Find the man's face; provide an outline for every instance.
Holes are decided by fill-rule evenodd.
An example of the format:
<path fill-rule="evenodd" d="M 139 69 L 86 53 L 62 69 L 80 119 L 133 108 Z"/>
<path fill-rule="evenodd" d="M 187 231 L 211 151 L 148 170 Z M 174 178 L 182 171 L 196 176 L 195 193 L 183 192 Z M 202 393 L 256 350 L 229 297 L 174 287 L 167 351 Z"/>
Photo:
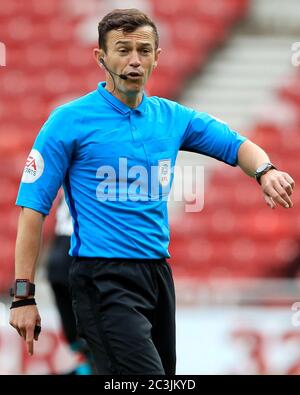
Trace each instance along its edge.
<path fill-rule="evenodd" d="M 108 32 L 106 39 L 107 52 L 100 50 L 99 54 L 104 60 L 107 67 L 114 72 L 118 74 L 124 74 L 128 77 L 126 81 L 114 75 L 115 84 L 117 90 L 127 95 L 136 94 L 142 91 L 154 68 L 157 64 L 158 56 L 161 50 L 155 48 L 155 34 L 151 26 L 143 26 L 130 33 L 123 32 L 120 30 L 113 30 Z"/>

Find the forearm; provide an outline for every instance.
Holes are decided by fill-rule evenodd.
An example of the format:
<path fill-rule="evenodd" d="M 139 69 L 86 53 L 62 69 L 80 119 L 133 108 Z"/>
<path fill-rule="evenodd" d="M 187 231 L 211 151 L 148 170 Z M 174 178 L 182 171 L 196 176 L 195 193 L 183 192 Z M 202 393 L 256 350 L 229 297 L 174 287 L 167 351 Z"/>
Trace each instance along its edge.
<path fill-rule="evenodd" d="M 256 169 L 264 163 L 271 162 L 268 156 L 263 149 L 258 146 L 249 140 L 246 140 L 240 147 L 238 153 L 238 164 L 244 172 L 250 176 L 254 177 L 254 172 L 255 174 Z"/>
<path fill-rule="evenodd" d="M 19 218 L 18 229 L 15 253 L 15 278 L 29 279 L 32 282 L 34 282 L 36 263 L 38 258 L 41 242 L 41 237 L 44 218 L 43 214 L 42 214 L 30 209 L 24 208 L 21 211 Z"/>

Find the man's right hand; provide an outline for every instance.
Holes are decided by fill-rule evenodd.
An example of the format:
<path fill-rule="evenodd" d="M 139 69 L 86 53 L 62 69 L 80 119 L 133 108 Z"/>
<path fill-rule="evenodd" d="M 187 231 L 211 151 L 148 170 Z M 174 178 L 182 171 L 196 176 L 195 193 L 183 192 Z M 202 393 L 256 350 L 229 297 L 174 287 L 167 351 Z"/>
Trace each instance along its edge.
<path fill-rule="evenodd" d="M 20 336 L 22 336 L 26 342 L 29 355 L 33 355 L 33 340 L 38 340 L 39 333 L 34 334 L 36 326 L 41 326 L 41 319 L 36 305 L 29 305 L 27 306 L 18 307 L 10 310 L 10 319 L 9 323 L 16 329 Z"/>

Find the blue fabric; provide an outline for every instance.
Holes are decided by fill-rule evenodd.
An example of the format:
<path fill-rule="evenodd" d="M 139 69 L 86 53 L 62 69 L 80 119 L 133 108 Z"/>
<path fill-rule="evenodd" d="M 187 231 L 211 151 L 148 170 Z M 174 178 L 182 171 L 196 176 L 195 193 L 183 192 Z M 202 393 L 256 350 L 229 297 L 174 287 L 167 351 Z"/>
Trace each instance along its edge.
<path fill-rule="evenodd" d="M 33 148 L 25 167 L 16 204 L 33 209 L 47 215 L 60 186 L 63 184 L 68 205 L 73 219 L 74 231 L 72 236 L 70 254 L 74 256 L 116 258 L 154 259 L 168 257 L 169 231 L 167 211 L 167 198 L 173 179 L 173 173 L 169 171 L 174 167 L 177 154 L 180 149 L 208 155 L 233 166 L 237 165 L 237 151 L 245 138 L 229 129 L 227 125 L 205 113 L 198 112 L 171 101 L 156 97 L 148 97 L 144 94 L 141 104 L 135 109 L 130 108 L 116 98 L 105 89 L 105 83 L 99 83 L 98 89 L 80 98 L 61 106 L 54 110 L 36 138 Z M 137 165 L 143 167 L 147 172 L 142 171 Z"/>

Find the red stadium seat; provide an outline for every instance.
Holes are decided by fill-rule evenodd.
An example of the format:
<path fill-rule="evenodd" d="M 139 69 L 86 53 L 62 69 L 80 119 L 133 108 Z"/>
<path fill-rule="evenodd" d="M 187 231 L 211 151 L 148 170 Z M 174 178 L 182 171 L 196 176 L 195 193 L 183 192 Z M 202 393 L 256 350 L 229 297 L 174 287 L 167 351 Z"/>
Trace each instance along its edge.
<path fill-rule="evenodd" d="M 232 23 L 239 18 L 243 17 L 246 12 L 248 4 L 248 0 L 225 0 L 227 1 L 219 0 L 212 0 L 208 2 L 204 0 L 199 0 L 195 2 L 196 9 L 198 13 L 219 19 L 224 20 L 228 23 Z"/>
<path fill-rule="evenodd" d="M 0 200 L 0 208 L 1 220 L 0 225 L 1 237 L 4 238 L 10 238 L 10 239 L 13 243 L 15 240 L 16 235 L 18 218 L 19 214 L 19 209 L 16 207 L 14 205 L 16 199 L 17 193 L 15 192 L 9 201 L 5 204 L 3 203 L 3 199 Z M 3 192 L 2 189 L 1 192 Z"/>
<path fill-rule="evenodd" d="M 63 9 L 60 1 L 46 0 L 41 1 L 37 0 L 28 0 L 24 2 L 17 0 L 10 0 L 2 4 L 1 3 L 0 14 L 0 20 L 5 17 L 11 17 L 22 16 L 27 15 L 31 17 L 46 18 L 54 17 L 61 14 Z"/>
<path fill-rule="evenodd" d="M 213 22 L 206 18 L 202 18 L 200 19 L 195 17 L 185 18 L 185 19 L 180 16 L 173 21 L 174 28 L 173 37 L 173 43 L 174 47 L 182 44 L 191 49 L 191 51 L 212 49 L 214 47 L 220 42 L 226 38 L 227 31 L 226 30 L 223 23 L 220 21 Z"/>
<path fill-rule="evenodd" d="M 0 185 L 0 205 L 6 205 L 15 201 L 17 194 L 18 187 L 17 187 L 16 183 L 8 179 L 2 179 Z M 3 219 L 0 220 L 3 221 Z"/>
<path fill-rule="evenodd" d="M 188 2 L 182 2 L 181 0 L 163 1 L 157 0 L 153 0 L 151 1 L 152 5 L 152 10 L 156 18 L 164 20 L 168 20 L 170 18 L 174 16 L 181 15 L 186 15 L 186 14 L 190 15 L 192 8 L 189 4 Z"/>
<path fill-rule="evenodd" d="M 16 15 L 20 6 L 24 5 L 24 3 L 17 0 L 10 0 L 12 1 L 3 2 L 3 4 L 1 4 L 0 13 L 0 20 L 1 22 L 5 19 L 9 18 Z"/>
<path fill-rule="evenodd" d="M 38 0 L 28 0 L 27 3 L 27 7 L 30 11 L 29 12 L 39 18 L 47 18 L 47 19 L 56 17 L 61 15 L 63 10 L 63 6 L 62 8 L 63 3 L 59 1 L 47 0 L 40 1 Z"/>
<path fill-rule="evenodd" d="M 300 86 L 300 78 L 294 78 L 289 84 L 281 88 L 278 93 L 282 99 L 288 102 L 290 102 L 294 104 L 299 108 L 300 108 L 300 96 L 299 92 Z"/>
<path fill-rule="evenodd" d="M 15 238 L 8 238 L 3 235 L 0 240 L 1 260 L 1 264 L 0 269 L 1 273 L 0 278 L 0 293 L 7 295 L 10 287 L 13 281 L 14 265 L 14 254 Z"/>
<path fill-rule="evenodd" d="M 94 63 L 91 49 L 79 41 L 77 27 L 81 16 L 72 16 L 62 2 L 50 0 L 29 0 L 25 2 L 17 0 L 10 0 L 1 4 L 0 15 L 0 37 L 7 47 L 7 68 L 3 68 L 1 75 L 1 89 L 0 110 L 1 120 L 0 149 L 1 157 L 0 176 L 3 181 L 0 190 L 1 234 L 7 234 L 2 256 L 9 267 L 13 264 L 13 237 L 16 227 L 16 219 L 15 214 L 10 215 L 25 161 L 36 135 L 52 108 L 96 88 L 99 81 L 104 80 L 104 72 Z M 196 71 L 202 67 L 213 48 L 226 39 L 230 23 L 241 13 L 243 6 L 238 7 L 237 1 L 231 0 L 225 5 L 213 0 L 203 8 L 203 2 L 199 0 L 175 0 L 169 1 L 151 0 L 154 12 L 162 28 L 162 41 L 166 55 L 162 54 L 155 76 L 146 87 L 148 93 L 173 99 L 178 96 L 186 80 Z M 231 219 L 234 224 L 230 229 L 230 220 L 232 205 L 232 184 L 228 181 L 216 184 L 205 209 L 181 226 L 179 234 L 176 234 L 170 248 L 174 250 L 174 260 L 177 272 L 197 274 L 199 269 L 201 273 L 205 277 L 214 272 L 229 273 L 226 263 L 228 258 L 225 254 L 228 248 L 224 240 L 230 240 L 232 230 L 236 230 L 237 218 Z M 224 207 L 228 210 L 227 217 L 219 213 L 212 214 L 222 184 L 226 184 L 222 198 Z M 234 208 L 243 210 L 246 205 L 239 201 L 238 191 L 234 200 Z M 222 238 L 221 242 L 216 249 L 213 242 L 217 238 Z M 12 274 L 7 270 L 7 277 L 0 286 L 7 282 Z"/>

